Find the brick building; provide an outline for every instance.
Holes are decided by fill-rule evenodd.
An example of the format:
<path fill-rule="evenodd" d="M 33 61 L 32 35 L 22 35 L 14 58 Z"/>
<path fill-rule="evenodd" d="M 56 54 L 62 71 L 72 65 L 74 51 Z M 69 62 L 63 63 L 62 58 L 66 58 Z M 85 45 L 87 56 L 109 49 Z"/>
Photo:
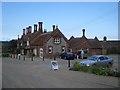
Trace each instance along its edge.
<path fill-rule="evenodd" d="M 103 48 L 102 50 L 102 46 L 100 42 L 96 36 L 94 39 L 90 39 L 86 38 L 85 33 L 85 29 L 82 30 L 83 34 L 82 37 L 75 38 L 72 36 L 69 40 L 69 47 L 71 50 L 71 51 L 75 52 L 82 49 L 82 50 L 86 50 L 89 52 L 87 53 L 91 55 L 96 54 L 102 54 Z"/>
<path fill-rule="evenodd" d="M 68 41 L 67 39 L 64 35 L 59 29 L 58 26 L 53 25 L 52 28 L 52 30 L 48 32 L 47 31 L 45 28 L 43 32 L 43 27 L 42 22 L 38 22 L 38 26 L 37 24 L 34 24 L 34 30 L 32 33 L 32 27 L 30 26 L 25 29 L 23 29 L 23 34 L 20 39 L 19 37 L 18 40 L 17 46 L 18 52 L 19 50 L 21 54 L 29 55 L 34 54 L 34 55 L 42 58 L 43 56 L 46 57 L 50 57 L 56 55 L 54 56 L 61 54 L 63 52 L 69 51 L 76 52 L 82 49 L 87 51 L 89 55 L 100 54 L 110 54 L 117 51 L 118 52 L 120 53 L 119 46 L 120 48 L 120 42 L 119 40 L 113 41 L 107 41 L 107 39 L 105 36 L 103 41 L 99 41 L 97 37 L 96 37 L 92 39 L 86 38 L 85 33 L 85 29 L 82 30 L 83 34 L 82 33 L 82 37 L 77 37 L 76 39 L 73 35 Z"/>
<path fill-rule="evenodd" d="M 25 29 L 23 29 L 23 33 L 22 37 L 18 39 L 18 44 L 17 46 L 21 53 L 22 54 L 29 55 L 34 54 L 34 55 L 39 57 L 42 58 L 43 56 L 46 57 L 56 55 L 58 55 L 63 52 L 67 51 L 68 47 L 68 41 L 67 39 L 62 33 L 59 29 L 58 26 L 53 25 L 53 30 L 48 32 L 47 31 L 45 28 L 43 32 L 42 22 L 38 22 L 38 27 L 37 29 L 37 24 L 34 25 L 34 31 L 32 34 L 32 27 L 30 26 Z"/>
<path fill-rule="evenodd" d="M 120 48 L 119 50 L 120 44 L 120 40 L 107 40 L 107 37 L 105 36 L 102 41 L 100 41 L 101 44 L 104 49 L 104 54 L 120 54 Z"/>

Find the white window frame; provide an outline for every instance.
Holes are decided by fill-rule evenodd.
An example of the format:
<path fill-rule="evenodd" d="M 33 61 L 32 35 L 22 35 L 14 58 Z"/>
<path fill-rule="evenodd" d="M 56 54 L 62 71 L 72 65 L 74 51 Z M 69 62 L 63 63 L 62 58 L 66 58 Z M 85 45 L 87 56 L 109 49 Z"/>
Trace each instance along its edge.
<path fill-rule="evenodd" d="M 23 46 L 22 42 L 20 45 L 21 46 Z"/>
<path fill-rule="evenodd" d="M 37 56 L 37 49 L 35 47 L 33 50 L 34 55 Z"/>
<path fill-rule="evenodd" d="M 29 46 L 29 39 L 27 42 L 27 46 Z"/>
<path fill-rule="evenodd" d="M 41 59 L 42 57 L 43 59 L 43 48 L 38 49 L 40 50 L 39 54 Z"/>
<path fill-rule="evenodd" d="M 53 51 L 53 48 L 54 47 L 50 46 L 48 48 L 48 52 L 50 55 Z"/>
<path fill-rule="evenodd" d="M 60 44 L 60 38 L 55 38 L 54 41 L 55 44 Z"/>
<path fill-rule="evenodd" d="M 61 48 L 61 52 L 64 53 L 65 51 L 65 46 L 64 46 Z"/>

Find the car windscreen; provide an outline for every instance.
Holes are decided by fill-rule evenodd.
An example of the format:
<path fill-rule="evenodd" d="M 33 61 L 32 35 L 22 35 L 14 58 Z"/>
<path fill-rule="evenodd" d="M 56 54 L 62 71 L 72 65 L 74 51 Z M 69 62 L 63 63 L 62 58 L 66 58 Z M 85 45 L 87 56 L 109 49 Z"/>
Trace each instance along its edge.
<path fill-rule="evenodd" d="M 92 56 L 87 59 L 90 60 L 96 61 L 98 57 L 94 56 Z"/>

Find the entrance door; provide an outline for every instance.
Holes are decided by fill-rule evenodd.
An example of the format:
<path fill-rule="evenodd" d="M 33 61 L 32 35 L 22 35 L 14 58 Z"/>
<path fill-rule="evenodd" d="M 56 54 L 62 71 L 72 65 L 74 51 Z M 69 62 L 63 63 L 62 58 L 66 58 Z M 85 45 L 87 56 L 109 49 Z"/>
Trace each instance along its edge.
<path fill-rule="evenodd" d="M 43 48 L 40 48 L 40 58 L 43 58 Z"/>

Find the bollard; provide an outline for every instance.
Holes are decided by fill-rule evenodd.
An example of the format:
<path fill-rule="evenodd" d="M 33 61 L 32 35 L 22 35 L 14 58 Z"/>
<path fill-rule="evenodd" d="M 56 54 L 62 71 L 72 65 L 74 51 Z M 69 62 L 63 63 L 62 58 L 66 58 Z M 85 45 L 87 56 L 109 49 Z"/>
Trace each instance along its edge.
<path fill-rule="evenodd" d="M 33 61 L 33 56 L 31 56 L 31 61 Z"/>
<path fill-rule="evenodd" d="M 70 60 L 68 60 L 68 67 L 70 67 Z"/>
<path fill-rule="evenodd" d="M 16 53 L 16 59 L 18 59 L 18 55 Z"/>
<path fill-rule="evenodd" d="M 43 57 L 43 62 L 44 60 L 44 55 Z"/>
<path fill-rule="evenodd" d="M 25 56 L 24 54 L 23 59 L 25 62 Z"/>
<path fill-rule="evenodd" d="M 56 57 L 54 57 L 54 60 L 56 60 Z"/>
<path fill-rule="evenodd" d="M 18 58 L 19 58 L 20 61 L 20 54 Z"/>

